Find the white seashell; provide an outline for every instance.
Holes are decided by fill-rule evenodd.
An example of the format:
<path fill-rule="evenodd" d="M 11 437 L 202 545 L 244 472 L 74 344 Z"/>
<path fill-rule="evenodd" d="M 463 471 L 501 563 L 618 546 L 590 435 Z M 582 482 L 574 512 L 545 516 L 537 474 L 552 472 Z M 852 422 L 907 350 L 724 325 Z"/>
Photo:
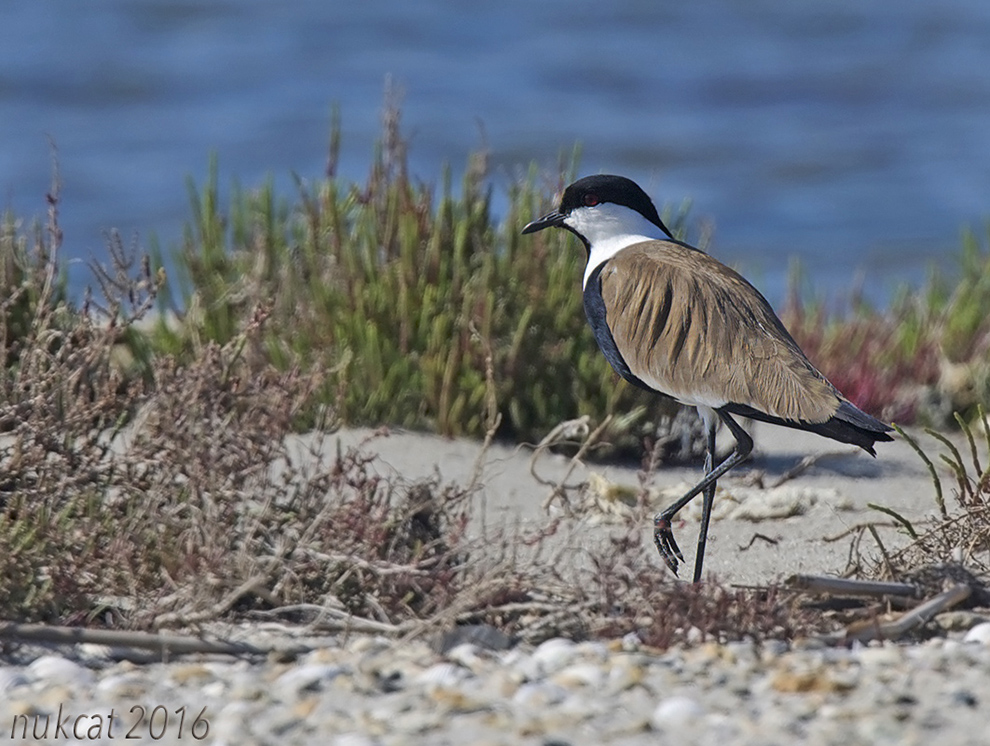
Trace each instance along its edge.
<path fill-rule="evenodd" d="M 429 690 L 439 687 L 454 687 L 468 677 L 469 673 L 463 668 L 455 664 L 445 662 L 433 665 L 419 673 L 413 678 L 413 682 L 424 687 Z"/>
<path fill-rule="evenodd" d="M 303 664 L 292 668 L 278 677 L 273 684 L 274 689 L 280 693 L 284 699 L 293 699 L 300 691 L 313 691 L 318 690 L 338 676 L 345 672 L 343 667 L 324 664 Z"/>
<path fill-rule="evenodd" d="M 695 723 L 704 716 L 706 710 L 695 700 L 686 696 L 672 696 L 660 702 L 655 709 L 651 717 L 651 723 L 654 728 L 660 730 L 678 730 Z"/>
<path fill-rule="evenodd" d="M 29 685 L 30 681 L 26 675 L 20 670 L 12 668 L 4 668 L 0 669 L 0 692 L 5 694 L 19 687 L 25 686 Z"/>
<path fill-rule="evenodd" d="M 222 697 L 226 691 L 228 686 L 224 681 L 215 681 L 202 686 L 201 692 L 204 696 L 209 698 L 218 699 Z"/>
<path fill-rule="evenodd" d="M 623 636 L 621 641 L 622 649 L 627 652 L 633 652 L 639 649 L 642 645 L 642 641 L 637 632 L 633 631 Z"/>
<path fill-rule="evenodd" d="M 129 696 L 133 696 L 138 692 L 142 692 L 148 689 L 149 683 L 146 678 L 132 672 L 112 674 L 106 676 L 97 683 L 96 688 L 98 691 L 106 693 L 119 694 L 121 690 L 128 690 Z"/>
<path fill-rule="evenodd" d="M 553 638 L 540 644 L 532 654 L 530 659 L 537 667 L 541 675 L 545 676 L 561 669 L 573 661 L 576 655 L 576 646 L 573 641 L 563 638 Z"/>
<path fill-rule="evenodd" d="M 447 652 L 446 656 L 450 661 L 470 670 L 475 671 L 484 663 L 484 659 L 479 654 L 479 648 L 475 645 L 471 643 L 463 643 L 456 646 Z"/>
<path fill-rule="evenodd" d="M 901 664 L 905 656 L 903 648 L 892 645 L 863 647 L 852 651 L 852 655 L 862 666 L 882 668 L 897 666 Z"/>
<path fill-rule="evenodd" d="M 210 737 L 216 739 L 215 744 L 238 744 L 244 742 L 247 729 L 247 723 L 250 722 L 251 708 L 246 702 L 233 701 L 223 707 L 210 721 Z"/>
<path fill-rule="evenodd" d="M 38 658 L 27 667 L 28 674 L 37 681 L 42 681 L 49 684 L 59 684 L 71 688 L 85 686 L 89 686 L 95 678 L 93 672 L 75 662 L 61 656 L 53 655 L 47 655 Z"/>
<path fill-rule="evenodd" d="M 762 641 L 759 647 L 759 659 L 764 663 L 769 663 L 774 661 L 784 655 L 790 650 L 790 646 L 786 641 L 774 639 Z"/>
<path fill-rule="evenodd" d="M 587 641 L 576 644 L 575 653 L 588 660 L 593 660 L 601 662 L 607 661 L 610 656 L 610 651 L 608 645 L 600 641 Z"/>
<path fill-rule="evenodd" d="M 542 709 L 550 705 L 558 704 L 568 697 L 568 693 L 563 687 L 551 682 L 536 682 L 523 684 L 511 698 L 514 704 L 535 709 Z"/>
<path fill-rule="evenodd" d="M 330 742 L 332 746 L 377 746 L 379 741 L 364 734 L 356 733 L 346 733 L 337 736 Z"/>
<path fill-rule="evenodd" d="M 623 691 L 642 682 L 645 677 L 645 672 L 642 666 L 638 665 L 627 659 L 621 659 L 614 662 L 609 670 L 608 679 L 608 690 L 613 693 Z"/>
<path fill-rule="evenodd" d="M 601 686 L 605 678 L 605 674 L 599 665 L 588 663 L 577 663 L 562 669 L 551 677 L 551 682 L 568 689 L 573 689 L 581 687 L 591 687 L 596 688 Z"/>
<path fill-rule="evenodd" d="M 972 627 L 965 635 L 963 639 L 963 643 L 981 643 L 985 645 L 990 645 L 990 622 L 983 622 Z"/>

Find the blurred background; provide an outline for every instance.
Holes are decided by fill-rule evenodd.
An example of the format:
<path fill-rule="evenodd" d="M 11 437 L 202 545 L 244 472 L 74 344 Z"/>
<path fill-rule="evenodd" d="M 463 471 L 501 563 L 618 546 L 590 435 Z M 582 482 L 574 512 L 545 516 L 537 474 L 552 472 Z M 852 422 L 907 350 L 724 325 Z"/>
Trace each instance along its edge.
<path fill-rule="evenodd" d="M 488 4 L 448 1 L 351 3 L 302 0 L 277 7 L 259 0 L 103 2 L 95 5 L 40 1 L 4 4 L 0 26 L 0 208 L 24 216 L 43 214 L 50 181 L 50 138 L 57 146 L 63 185 L 64 257 L 103 256 L 105 230 L 119 228 L 126 239 L 156 235 L 165 249 L 176 242 L 190 213 L 185 178 L 204 182 L 210 152 L 219 156 L 221 184 L 255 187 L 270 173 L 283 196 L 293 196 L 292 173 L 314 180 L 324 175 L 332 105 L 339 104 L 343 131 L 340 176 L 361 181 L 366 176 L 379 127 L 386 76 L 402 91 L 402 115 L 415 177 L 436 183 L 445 160 L 462 172 L 469 152 L 484 145 L 490 150 L 496 210 L 506 203 L 506 187 L 536 161 L 551 175 L 576 142 L 582 145 L 580 173 L 615 172 L 635 178 L 660 204 L 692 199 L 691 219 L 713 226 L 712 253 L 746 271 L 775 305 L 784 298 L 789 259 L 799 257 L 816 290 L 841 299 L 859 282 L 867 298 L 881 305 L 903 282 L 920 283 L 932 262 L 951 274 L 962 226 L 981 227 L 990 205 L 990 5 L 982 0 L 951 0 L 937 4 L 841 0 L 820 4 L 696 0 L 690 3 L 503 0 Z M 76 291 L 90 277 L 78 261 L 69 270 Z"/>

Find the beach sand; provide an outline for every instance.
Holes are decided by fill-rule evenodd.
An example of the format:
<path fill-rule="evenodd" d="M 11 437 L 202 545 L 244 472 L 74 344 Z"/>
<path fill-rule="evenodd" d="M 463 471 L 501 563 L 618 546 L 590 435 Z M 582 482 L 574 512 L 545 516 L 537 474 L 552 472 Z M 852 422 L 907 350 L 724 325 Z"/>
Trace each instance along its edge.
<path fill-rule="evenodd" d="M 856 447 L 844 445 L 807 433 L 768 425 L 747 423 L 756 443 L 754 457 L 720 481 L 706 555 L 705 573 L 731 584 L 765 584 L 797 573 L 824 574 L 839 573 L 846 567 L 853 535 L 826 541 L 866 522 L 890 523 L 892 518 L 868 507 L 869 502 L 889 508 L 915 523 L 937 514 L 934 489 L 926 467 L 906 442 L 899 437 L 892 443 L 878 443 L 876 460 Z M 374 468 L 384 476 L 413 481 L 437 474 L 443 482 L 470 483 L 482 448 L 479 442 L 397 430 L 346 429 L 329 436 L 325 447 L 359 447 L 377 457 Z M 484 454 L 475 521 L 483 517 L 489 526 L 504 523 L 533 529 L 548 525 L 552 517 L 541 507 L 550 490 L 531 475 L 532 447 L 495 443 Z M 767 485 L 811 454 L 821 454 L 814 464 L 786 483 L 784 490 L 802 496 L 801 514 L 758 521 L 717 517 L 738 492 L 750 499 L 766 490 L 745 488 L 758 469 Z M 639 488 L 638 467 L 591 462 L 578 465 L 568 480 L 569 485 L 586 481 L 594 474 L 612 484 Z M 673 493 L 657 502 L 667 505 L 686 487 L 702 478 L 701 464 L 690 466 L 658 467 L 650 484 Z M 699 496 L 673 528 L 686 560 L 679 576 L 689 579 L 694 562 Z M 544 452 L 538 460 L 537 471 L 545 480 L 560 481 L 571 463 L 568 457 Z M 653 547 L 651 522 L 644 522 L 644 561 L 655 565 L 658 575 L 669 572 Z M 578 541 L 593 541 L 604 536 L 609 526 L 592 518 L 577 528 Z M 889 528 L 880 533 L 888 550 L 907 543 L 905 533 Z M 935 458 L 936 442 L 923 434 L 912 433 Z M 868 537 L 860 544 L 864 553 L 877 555 L 875 542 Z M 943 478 L 949 510 L 955 507 L 949 481 Z M 731 444 L 731 436 L 720 434 L 720 452 Z M 776 543 L 753 537 L 758 533 Z"/>

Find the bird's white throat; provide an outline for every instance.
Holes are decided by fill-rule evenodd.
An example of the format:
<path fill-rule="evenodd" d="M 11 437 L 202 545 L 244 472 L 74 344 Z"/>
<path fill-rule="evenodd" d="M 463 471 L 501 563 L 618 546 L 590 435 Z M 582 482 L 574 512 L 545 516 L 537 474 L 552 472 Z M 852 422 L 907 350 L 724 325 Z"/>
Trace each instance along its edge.
<path fill-rule="evenodd" d="M 594 270 L 624 248 L 640 242 L 668 238 L 661 229 L 634 210 L 614 203 L 604 203 L 591 207 L 581 207 L 573 210 L 564 220 L 565 224 L 585 238 L 590 246 L 590 253 L 584 276 L 583 285 L 585 285 Z"/>

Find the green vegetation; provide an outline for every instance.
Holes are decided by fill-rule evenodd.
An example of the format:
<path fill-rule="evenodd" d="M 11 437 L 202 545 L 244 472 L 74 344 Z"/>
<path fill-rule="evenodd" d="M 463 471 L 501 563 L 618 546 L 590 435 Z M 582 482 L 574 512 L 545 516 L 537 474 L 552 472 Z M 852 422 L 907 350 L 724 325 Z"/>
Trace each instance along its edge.
<path fill-rule="evenodd" d="M 4 352 L 2 359 L 5 367 L 15 364 L 23 347 L 22 342 L 28 338 L 40 311 L 46 309 L 62 309 L 66 291 L 64 278 L 59 275 L 51 253 L 58 237 L 45 235 L 46 228 L 36 220 L 27 231 L 21 231 L 13 215 L 5 214 L 0 222 L 0 343 Z M 49 225 L 57 224 L 57 202 L 49 201 Z"/>
<path fill-rule="evenodd" d="M 521 226 L 548 208 L 553 197 L 534 171 L 510 188 L 508 212 L 498 224 L 491 214 L 483 152 L 472 156 L 458 194 L 446 169 L 438 190 L 410 179 L 397 113 L 391 111 L 366 184 L 349 184 L 334 176 L 315 184 L 299 184 L 295 202 L 276 197 L 271 182 L 252 192 L 236 190 L 226 211 L 219 203 L 216 164 L 203 188 L 190 187 L 194 217 L 178 255 L 182 297 L 162 297 L 163 315 L 151 338 L 155 349 L 189 360 L 204 341 L 227 342 L 259 308 L 266 312 L 265 355 L 281 369 L 296 364 L 320 366 L 326 376 L 318 398 L 348 424 L 393 424 L 451 435 L 481 436 L 485 432 L 486 370 L 490 358 L 503 438 L 536 443 L 560 422 L 587 414 L 593 426 L 614 414 L 606 440 L 626 451 L 637 451 L 675 411 L 671 405 L 620 381 L 600 354 L 584 318 L 578 287 L 585 256 L 566 233 L 553 230 L 522 238 Z M 824 302 L 803 300 L 796 290 L 782 316 L 800 344 L 834 384 L 867 410 L 898 422 L 924 421 L 952 427 L 954 410 L 973 417 L 977 403 L 990 400 L 990 254 L 970 232 L 964 239 L 955 286 L 934 275 L 922 292 L 903 290 L 889 309 L 878 311 L 856 302 L 850 312 L 828 313 Z M 664 218 L 679 236 L 687 231 L 687 203 L 676 211 L 664 209 Z M 573 159 L 552 186 L 559 190 L 577 171 Z M 339 136 L 333 128 L 329 173 L 334 173 Z"/>
<path fill-rule="evenodd" d="M 888 309 L 878 310 L 857 302 L 851 311 L 829 314 L 820 300 L 806 302 L 795 289 L 781 317 L 797 341 L 824 374 L 856 403 L 883 418 L 901 423 L 921 422 L 941 427 L 956 427 L 956 411 L 968 422 L 975 419 L 978 405 L 990 403 L 990 278 L 990 229 L 987 248 L 981 246 L 975 234 L 967 230 L 959 257 L 959 271 L 953 285 L 934 271 L 926 286 L 920 290 L 903 288 Z M 794 280 L 791 288 L 800 288 L 800 281 Z"/>
<path fill-rule="evenodd" d="M 982 405 L 978 405 L 972 425 L 956 413 L 956 419 L 969 448 L 962 452 L 945 436 L 930 427 L 924 430 L 942 449 L 937 458 L 950 477 L 955 504 L 947 505 L 943 484 L 932 458 L 919 444 L 916 439 L 899 427 L 896 431 L 913 449 L 926 466 L 933 482 L 935 503 L 938 509 L 938 518 L 917 528 L 903 517 L 888 508 L 872 504 L 868 506 L 895 518 L 897 529 L 912 540 L 892 553 L 887 551 L 874 529 L 873 535 L 880 549 L 880 557 L 872 562 L 870 567 L 859 567 L 857 571 L 889 579 L 910 577 L 919 573 L 919 568 L 966 566 L 967 570 L 985 578 L 990 572 L 990 465 L 982 466 L 978 441 L 985 442 L 985 454 L 990 458 L 990 423 Z M 990 597 L 983 592 L 980 605 L 986 605 Z"/>
<path fill-rule="evenodd" d="M 612 442 L 637 449 L 653 423 L 672 411 L 669 403 L 619 382 L 599 352 L 584 317 L 579 286 L 585 256 L 560 231 L 521 237 L 521 227 L 548 206 L 548 195 L 537 189 L 535 172 L 511 190 L 509 211 L 500 225 L 492 218 L 483 154 L 474 155 L 458 195 L 454 193 L 448 169 L 435 196 L 431 185 L 414 183 L 408 174 L 401 136 L 394 130 L 383 138 L 391 148 L 378 148 L 367 184 L 357 185 L 330 179 L 313 185 L 299 184 L 296 204 L 278 199 L 270 183 L 251 193 L 236 192 L 227 211 L 219 205 L 215 162 L 203 189 L 191 188 L 195 216 L 178 255 L 183 278 L 181 299 L 166 300 L 162 307 L 182 320 L 164 314 L 152 337 L 157 350 L 189 359 L 205 340 L 225 344 L 258 308 L 266 310 L 265 352 L 281 369 L 294 364 L 319 366 L 327 376 L 319 397 L 347 424 L 393 424 L 451 435 L 483 436 L 487 365 L 490 358 L 502 425 L 499 436 L 536 443 L 561 421 L 586 413 L 599 423 L 610 413 L 623 414 L 610 434 Z M 685 210 L 668 218 L 681 231 Z"/>
<path fill-rule="evenodd" d="M 0 602 L 7 619 L 91 623 L 134 628 L 177 626 L 249 613 L 292 619 L 308 607 L 348 628 L 406 633 L 443 624 L 485 621 L 534 639 L 553 634 L 618 636 L 635 628 L 648 643 L 678 643 L 695 624 L 723 638 L 807 633 L 824 623 L 771 592 L 730 591 L 714 583 L 696 588 L 657 582 L 638 519 L 597 547 L 578 544 L 574 567 L 550 560 L 565 522 L 553 521 L 535 535 L 491 534 L 468 540 L 471 489 L 431 481 L 415 484 L 382 479 L 360 452 L 329 454 L 319 439 L 337 424 L 397 424 L 449 434 L 491 434 L 536 442 L 564 421 L 588 414 L 593 427 L 613 416 L 603 438 L 618 448 L 640 449 L 674 413 L 669 403 L 620 383 L 593 342 L 578 291 L 584 255 L 562 231 L 521 238 L 520 227 L 550 206 L 550 192 L 572 178 L 574 163 L 550 186 L 533 171 L 511 190 L 505 219 L 494 220 L 482 153 L 472 158 L 459 191 L 446 173 L 437 190 L 410 178 L 394 111 L 365 184 L 350 184 L 332 176 L 316 184 L 300 184 L 294 201 L 278 198 L 269 184 L 219 203 L 216 163 L 206 184 L 190 188 L 195 215 L 177 255 L 180 276 L 170 285 L 161 270 L 111 237 L 108 268 L 93 267 L 100 293 L 73 304 L 59 273 L 58 189 L 53 186 L 46 223 L 24 229 L 8 215 L 0 233 Z M 968 520 L 939 535 L 917 530 L 919 554 L 986 541 L 987 471 L 977 457 L 974 437 L 990 437 L 977 413 L 990 401 L 990 252 L 967 234 L 954 284 L 934 277 L 921 293 L 904 293 L 889 309 L 827 314 L 822 304 L 795 299 L 785 316 L 797 339 L 834 382 L 871 410 L 905 421 L 922 416 L 940 424 L 957 408 L 972 454 L 948 458 Z M 683 234 L 687 209 L 663 217 Z"/>
<path fill-rule="evenodd" d="M 643 556 L 639 521 L 627 534 L 597 546 L 553 544 L 561 526 L 558 520 L 529 534 L 498 527 L 472 539 L 466 529 L 476 504 L 472 487 L 382 478 L 372 456 L 355 450 L 336 453 L 327 441 L 334 412 L 317 404 L 328 375 L 318 364 L 277 366 L 270 359 L 272 308 L 259 306 L 235 323 L 226 342 L 198 337 L 172 355 L 137 346 L 142 318 L 162 289 L 162 276 L 111 240 L 111 268 L 95 268 L 104 297 L 75 308 L 52 290 L 61 240 L 54 209 L 47 229 L 4 245 L 24 269 L 8 296 L 35 300 L 24 312 L 15 303 L 2 307 L 4 367 L 0 368 L 0 602 L 4 621 L 48 622 L 119 629 L 189 628 L 213 621 L 246 618 L 314 622 L 318 628 L 400 635 L 429 633 L 461 623 L 490 623 L 530 641 L 563 634 L 579 637 L 617 637 L 636 629 L 646 643 L 665 646 L 684 641 L 695 623 L 720 639 L 790 635 L 823 629 L 822 621 L 763 592 L 660 583 Z M 301 437 L 292 433 L 302 414 L 320 412 L 316 432 Z M 549 552 L 579 556 L 577 565 L 546 560 Z M 35 255 L 47 257 L 40 265 L 21 261 Z M 15 320 L 25 332 L 14 339 Z"/>

